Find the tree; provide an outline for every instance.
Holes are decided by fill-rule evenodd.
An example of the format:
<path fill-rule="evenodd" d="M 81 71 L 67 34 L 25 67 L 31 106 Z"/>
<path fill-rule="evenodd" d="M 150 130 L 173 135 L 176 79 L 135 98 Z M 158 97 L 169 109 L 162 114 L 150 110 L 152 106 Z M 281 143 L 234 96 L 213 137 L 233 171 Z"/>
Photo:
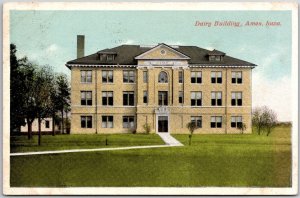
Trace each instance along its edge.
<path fill-rule="evenodd" d="M 10 44 L 10 130 L 13 131 L 20 131 L 20 127 L 21 125 L 25 125 L 25 122 L 22 110 L 23 110 L 24 100 L 23 96 L 24 92 L 24 82 L 23 84 L 24 77 L 21 72 L 20 69 L 20 60 L 18 60 L 16 55 L 17 49 L 15 45 L 14 44 Z"/>
<path fill-rule="evenodd" d="M 32 125 L 33 122 L 36 117 L 36 106 L 35 93 L 36 95 L 35 85 L 39 83 L 35 82 L 37 81 L 36 76 L 36 65 L 28 61 L 29 60 L 25 57 L 19 60 L 19 72 L 21 73 L 22 79 L 18 79 L 23 82 L 22 83 L 19 88 L 20 93 L 22 93 L 22 96 L 20 96 L 23 100 L 22 104 L 17 104 L 21 106 L 21 111 L 20 109 L 19 113 L 26 121 L 28 129 L 28 139 L 31 139 Z"/>
<path fill-rule="evenodd" d="M 56 79 L 57 87 L 57 92 L 58 96 L 57 101 L 57 109 L 61 112 L 62 122 L 62 133 L 64 133 L 64 112 L 68 113 L 69 110 L 70 112 L 70 88 L 69 83 L 66 76 L 67 75 L 61 74 L 59 75 L 58 75 Z"/>
<path fill-rule="evenodd" d="M 187 127 L 190 132 L 189 137 L 189 145 L 191 145 L 192 136 L 195 129 L 196 131 L 197 127 L 197 126 L 195 122 L 189 122 L 188 124 L 187 122 Z"/>
<path fill-rule="evenodd" d="M 262 108 L 258 107 L 257 107 L 253 110 L 252 121 L 252 125 L 256 127 L 258 134 L 259 136 L 261 133 L 261 131 L 264 123 L 263 122 L 262 115 L 263 111 L 262 113 Z"/>
<path fill-rule="evenodd" d="M 269 135 L 274 128 L 277 124 L 277 116 L 275 112 L 273 110 L 266 107 L 264 107 L 263 116 L 262 114 L 264 122 L 264 127 L 266 131 L 266 135 L 269 136 Z"/>
<path fill-rule="evenodd" d="M 41 145 L 41 124 L 42 120 L 50 115 L 51 115 L 52 111 L 51 104 L 52 104 L 51 97 L 51 92 L 52 94 L 54 88 L 53 85 L 54 75 L 53 77 L 53 72 L 49 66 L 44 66 L 38 70 L 36 74 L 36 80 L 34 85 L 35 91 L 35 96 L 34 94 L 36 109 L 36 114 L 38 121 L 38 145 Z"/>
<path fill-rule="evenodd" d="M 263 132 L 264 132 L 265 130 L 268 137 L 272 130 L 276 125 L 277 123 L 277 116 L 275 112 L 271 109 L 265 106 L 261 107 L 258 107 L 253 110 L 252 122 L 253 126 L 255 126 L 258 132 L 258 136 L 259 135 Z"/>

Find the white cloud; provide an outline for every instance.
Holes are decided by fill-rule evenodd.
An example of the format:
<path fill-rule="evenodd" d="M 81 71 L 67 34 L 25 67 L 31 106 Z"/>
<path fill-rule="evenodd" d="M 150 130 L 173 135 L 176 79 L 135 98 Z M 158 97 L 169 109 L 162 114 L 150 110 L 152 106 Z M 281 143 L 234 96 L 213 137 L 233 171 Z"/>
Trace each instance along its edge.
<path fill-rule="evenodd" d="M 210 46 L 206 47 L 203 48 L 211 51 L 215 49 L 214 47 Z"/>
<path fill-rule="evenodd" d="M 121 44 L 126 45 L 134 44 L 135 43 L 134 40 L 129 39 L 127 40 L 122 42 Z"/>
<path fill-rule="evenodd" d="M 52 44 L 48 47 L 47 47 L 45 51 L 49 53 L 52 53 L 57 51 L 59 47 L 57 46 L 59 45 L 53 44 Z"/>
<path fill-rule="evenodd" d="M 272 109 L 277 113 L 278 119 L 280 121 L 292 121 L 292 110 L 291 105 L 292 99 L 291 80 L 289 77 L 285 76 L 279 79 L 273 81 L 265 78 L 264 76 L 259 73 L 253 73 L 253 77 L 252 81 L 253 85 L 252 89 L 253 95 L 252 93 L 253 102 L 252 107 L 261 106 L 267 106 Z"/>

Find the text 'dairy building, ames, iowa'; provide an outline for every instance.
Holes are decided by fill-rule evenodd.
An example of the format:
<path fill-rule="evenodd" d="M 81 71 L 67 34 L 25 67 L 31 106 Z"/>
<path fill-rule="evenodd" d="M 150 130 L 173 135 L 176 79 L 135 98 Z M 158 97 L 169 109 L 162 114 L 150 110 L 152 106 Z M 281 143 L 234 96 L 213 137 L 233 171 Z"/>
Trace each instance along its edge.
<path fill-rule="evenodd" d="M 108 49 L 104 49 L 84 57 L 84 36 L 77 36 L 77 59 L 67 62 L 66 66 L 71 70 L 71 133 L 87 133 L 94 134 L 113 133 L 144 132 L 143 126 L 147 123 L 151 128 L 151 132 L 184 133 L 189 132 L 186 126 L 190 121 L 195 122 L 198 128 L 194 133 L 240 133 L 239 126 L 245 123 L 247 133 L 251 133 L 251 77 L 252 69 L 257 65 L 228 56 L 223 52 L 216 50 L 208 50 L 195 46 L 173 46 L 162 43 L 155 46 L 129 45 L 123 45 Z"/>

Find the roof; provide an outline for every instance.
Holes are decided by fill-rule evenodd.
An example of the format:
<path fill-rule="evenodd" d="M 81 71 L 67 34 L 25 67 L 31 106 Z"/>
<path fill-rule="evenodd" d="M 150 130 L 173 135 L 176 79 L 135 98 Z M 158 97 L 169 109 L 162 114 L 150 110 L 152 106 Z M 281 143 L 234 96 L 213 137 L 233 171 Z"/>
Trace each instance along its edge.
<path fill-rule="evenodd" d="M 153 48 L 153 47 L 142 46 L 138 45 L 121 45 L 113 48 L 101 50 L 93 54 L 67 62 L 66 66 L 74 64 L 79 65 L 86 65 L 137 65 L 137 60 L 134 58 L 140 55 Z M 228 56 L 223 52 L 216 50 L 211 50 L 213 51 L 208 50 L 195 46 L 178 46 L 175 48 L 171 48 L 191 58 L 188 61 L 189 65 L 203 65 L 234 66 L 256 66 L 255 64 L 242 60 Z M 101 53 L 110 54 L 117 54 L 114 60 L 110 61 L 102 60 L 101 61 L 99 57 Z M 208 56 L 210 55 L 220 55 L 224 56 L 222 61 L 209 61 Z"/>

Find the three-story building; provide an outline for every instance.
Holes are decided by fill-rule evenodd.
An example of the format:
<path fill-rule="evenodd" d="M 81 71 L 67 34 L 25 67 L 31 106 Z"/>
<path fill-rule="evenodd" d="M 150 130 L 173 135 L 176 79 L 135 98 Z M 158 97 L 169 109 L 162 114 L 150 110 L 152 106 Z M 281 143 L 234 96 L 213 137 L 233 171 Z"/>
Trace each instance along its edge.
<path fill-rule="evenodd" d="M 87 56 L 83 56 L 84 36 L 78 36 L 77 49 L 78 59 L 67 62 L 66 66 L 71 69 L 71 133 L 100 133 L 111 133 L 144 132 L 143 126 L 147 123 L 153 132 L 185 133 L 189 132 L 186 126 L 188 122 L 195 122 L 199 128 L 194 133 L 239 133 L 238 125 L 246 124 L 246 133 L 251 133 L 251 71 L 257 65 L 231 57 L 220 51 L 203 49 L 196 46 L 170 46 L 162 43 L 155 46 L 127 45 L 122 45 L 114 48 L 102 50 Z"/>

